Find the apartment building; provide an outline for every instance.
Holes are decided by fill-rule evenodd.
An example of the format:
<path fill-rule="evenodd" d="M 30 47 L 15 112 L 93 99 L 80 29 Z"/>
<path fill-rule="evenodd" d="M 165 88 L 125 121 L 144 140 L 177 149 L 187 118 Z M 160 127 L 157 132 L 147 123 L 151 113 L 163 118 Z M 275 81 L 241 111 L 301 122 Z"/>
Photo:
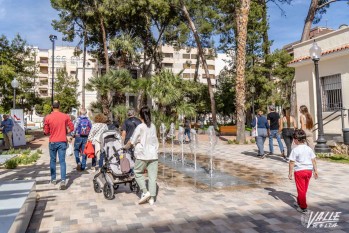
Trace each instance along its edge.
<path fill-rule="evenodd" d="M 82 89 L 82 76 L 83 58 L 82 54 L 79 56 L 74 55 L 75 47 L 63 46 L 56 46 L 54 53 L 54 66 L 55 70 L 54 73 L 55 77 L 60 69 L 66 68 L 67 73 L 73 78 L 78 80 L 79 84 L 78 89 L 79 96 L 78 97 L 80 103 L 82 103 L 82 97 L 81 93 Z M 34 91 L 41 97 L 51 97 L 52 93 L 52 49 L 40 49 L 36 47 L 34 50 L 36 55 L 35 58 L 35 62 L 38 67 L 37 76 L 39 77 L 35 80 Z M 87 84 L 89 78 L 93 77 L 97 70 L 97 64 L 96 60 L 88 54 L 86 60 L 85 79 Z M 90 103 L 96 100 L 97 92 L 91 92 L 85 91 L 85 106 L 88 107 Z"/>
<path fill-rule="evenodd" d="M 195 76 L 196 67 L 198 52 L 198 48 L 189 48 L 177 50 L 172 46 L 168 45 L 161 46 L 161 51 L 163 55 L 162 65 L 165 68 L 172 70 L 172 72 L 177 74 L 183 71 L 181 75 L 184 79 L 193 80 Z M 209 72 L 209 76 L 213 85 L 217 84 L 216 83 L 216 77 L 220 70 L 216 67 L 218 63 L 221 69 L 223 60 L 221 58 L 221 53 L 218 60 L 214 51 L 212 50 L 205 49 L 205 55 L 208 67 Z M 198 81 L 203 83 L 207 83 L 205 71 L 200 61 L 198 72 Z"/>

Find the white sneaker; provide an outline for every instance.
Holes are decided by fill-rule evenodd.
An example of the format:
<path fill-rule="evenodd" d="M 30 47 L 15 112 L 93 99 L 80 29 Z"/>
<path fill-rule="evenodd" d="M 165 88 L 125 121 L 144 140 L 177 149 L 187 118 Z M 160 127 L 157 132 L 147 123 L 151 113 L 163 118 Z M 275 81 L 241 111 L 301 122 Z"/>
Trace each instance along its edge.
<path fill-rule="evenodd" d="M 148 201 L 150 197 L 150 193 L 148 192 L 144 193 L 146 194 L 142 193 L 142 195 L 138 203 L 138 204 L 142 204 L 147 202 Z"/>
<path fill-rule="evenodd" d="M 155 199 L 154 201 L 154 197 L 151 197 L 148 202 L 149 202 L 150 205 L 154 205 Z"/>

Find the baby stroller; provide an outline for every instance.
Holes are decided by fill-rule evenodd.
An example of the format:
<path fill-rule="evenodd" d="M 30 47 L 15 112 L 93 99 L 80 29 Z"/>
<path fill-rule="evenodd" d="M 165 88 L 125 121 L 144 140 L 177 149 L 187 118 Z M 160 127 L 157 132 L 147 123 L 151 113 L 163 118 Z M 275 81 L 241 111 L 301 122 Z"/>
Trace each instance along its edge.
<path fill-rule="evenodd" d="M 130 184 L 130 190 L 137 193 L 140 191 L 139 187 L 135 180 L 133 171 L 134 163 L 135 162 L 130 153 L 122 148 L 121 139 L 120 135 L 117 131 L 113 130 L 106 130 L 101 136 L 101 160 L 104 154 L 104 163 L 101 168 L 99 172 L 94 176 L 93 183 L 95 192 L 100 193 L 103 191 L 105 199 L 112 200 L 114 197 L 114 192 L 118 188 L 120 184 Z"/>

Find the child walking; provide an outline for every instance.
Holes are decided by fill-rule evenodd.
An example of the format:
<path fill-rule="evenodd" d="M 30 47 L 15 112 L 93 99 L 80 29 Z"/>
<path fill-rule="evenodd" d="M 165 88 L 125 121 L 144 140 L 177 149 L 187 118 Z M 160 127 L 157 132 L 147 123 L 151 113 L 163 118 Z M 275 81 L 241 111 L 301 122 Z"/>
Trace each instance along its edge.
<path fill-rule="evenodd" d="M 313 151 L 306 143 L 306 134 L 302 129 L 297 129 L 294 133 L 293 138 L 296 145 L 297 145 L 292 151 L 289 158 L 290 161 L 289 166 L 289 179 L 292 180 L 293 174 L 293 170 L 294 172 L 295 181 L 298 195 L 297 200 L 294 204 L 298 211 L 302 213 L 307 213 L 307 207 L 306 196 L 310 180 L 313 172 L 316 180 L 318 177 L 317 166 L 315 157 L 316 157 Z"/>

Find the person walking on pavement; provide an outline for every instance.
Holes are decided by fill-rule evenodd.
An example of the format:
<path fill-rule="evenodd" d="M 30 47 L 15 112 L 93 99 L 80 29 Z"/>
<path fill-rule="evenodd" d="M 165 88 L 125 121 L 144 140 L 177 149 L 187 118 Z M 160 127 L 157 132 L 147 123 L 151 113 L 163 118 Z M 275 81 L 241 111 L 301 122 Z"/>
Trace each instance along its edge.
<path fill-rule="evenodd" d="M 308 146 L 314 150 L 314 140 L 312 130 L 314 126 L 313 119 L 311 115 L 308 110 L 308 109 L 305 105 L 301 105 L 299 110 L 301 114 L 300 117 L 300 124 L 301 128 L 306 134 L 306 142 Z"/>
<path fill-rule="evenodd" d="M 314 178 L 317 179 L 318 177 L 318 173 L 316 159 L 313 149 L 306 145 L 306 133 L 302 129 L 297 129 L 294 133 L 294 139 L 296 146 L 292 151 L 289 158 L 290 159 L 289 168 L 289 179 L 292 180 L 294 175 L 297 191 L 297 200 L 294 204 L 298 211 L 304 214 L 308 212 L 307 205 L 307 193 L 311 177 L 314 173 Z"/>
<path fill-rule="evenodd" d="M 3 134 L 3 136 L 5 143 L 5 149 L 7 150 L 13 148 L 13 133 L 12 131 L 14 124 L 11 118 L 6 114 L 4 115 L 3 116 L 4 120 L 1 123 L 2 130 Z"/>
<path fill-rule="evenodd" d="M 294 131 L 297 127 L 296 120 L 295 121 L 294 117 L 290 116 L 290 108 L 284 108 L 283 111 L 283 116 L 280 120 L 280 127 L 282 134 L 282 136 L 285 142 L 287 149 L 287 156 L 284 156 L 283 160 L 287 161 L 290 155 L 292 149 L 291 148 L 293 140 L 293 137 Z"/>
<path fill-rule="evenodd" d="M 121 129 L 122 131 L 122 135 L 121 135 L 124 142 L 124 144 L 125 146 L 133 134 L 135 129 L 138 125 L 142 123 L 140 119 L 136 117 L 135 116 L 135 112 L 133 108 L 130 108 L 127 113 L 128 119 L 124 121 L 124 122 Z"/>
<path fill-rule="evenodd" d="M 80 171 L 84 171 L 86 167 L 86 156 L 83 152 L 88 139 L 88 137 L 92 127 L 92 123 L 86 115 L 86 109 L 82 108 L 79 112 L 79 116 L 76 120 L 74 126 L 74 132 L 73 130 L 72 135 L 75 139 L 74 144 L 74 153 L 77 165 L 77 170 Z M 80 162 L 80 151 L 81 152 L 81 156 L 82 158 Z"/>
<path fill-rule="evenodd" d="M 103 163 L 103 161 L 101 157 L 100 158 L 101 150 L 101 137 L 102 133 L 108 130 L 108 127 L 106 123 L 107 122 L 107 118 L 104 114 L 100 113 L 98 113 L 95 117 L 95 119 L 90 132 L 88 136 L 88 141 L 91 141 L 94 146 L 95 151 L 95 155 L 92 159 L 92 165 L 91 170 L 96 170 L 96 166 L 97 158 L 100 157 L 99 163 L 99 167 L 102 167 Z"/>
<path fill-rule="evenodd" d="M 65 160 L 67 145 L 67 139 L 66 134 L 71 132 L 74 130 L 74 126 L 70 119 L 69 115 L 60 112 L 60 105 L 59 101 L 54 101 L 52 105 L 52 109 L 53 109 L 52 113 L 46 116 L 44 122 L 44 134 L 49 135 L 49 143 L 50 163 L 51 183 L 56 185 L 56 165 L 57 153 L 59 160 L 60 164 L 61 178 L 60 189 L 66 189 L 66 164 Z"/>
<path fill-rule="evenodd" d="M 272 106 L 269 106 L 270 113 L 268 113 L 267 117 L 268 123 L 270 126 L 269 145 L 269 153 L 271 156 L 274 152 L 273 142 L 273 138 L 276 138 L 278 143 L 279 149 L 280 147 L 281 154 L 284 158 L 285 154 L 284 153 L 284 149 L 280 136 L 280 128 L 279 121 L 280 117 L 279 113 L 275 112 L 275 106 L 271 105 Z"/>
<path fill-rule="evenodd" d="M 265 157 L 264 148 L 264 144 L 266 139 L 269 135 L 269 125 L 267 120 L 265 116 L 263 116 L 263 111 L 259 110 L 257 115 L 253 120 L 251 124 L 251 126 L 256 128 L 257 131 L 256 142 L 258 149 L 258 155 L 256 155 L 262 159 L 266 158 Z"/>
<path fill-rule="evenodd" d="M 124 149 L 128 149 L 132 146 L 136 147 L 135 148 L 135 154 L 136 160 L 134 169 L 135 175 L 135 179 L 143 193 L 138 203 L 141 204 L 145 203 L 149 201 L 149 205 L 153 205 L 155 200 L 156 194 L 156 186 L 158 167 L 158 150 L 159 144 L 155 125 L 151 121 L 151 115 L 149 107 L 142 107 L 140 111 L 140 115 L 142 123 L 137 126 L 132 136 L 128 142 L 124 147 Z M 148 181 L 149 192 L 144 179 L 145 168 L 148 172 Z"/>
<path fill-rule="evenodd" d="M 189 119 L 185 118 L 184 121 L 184 130 L 185 128 L 184 133 L 184 141 L 185 139 L 185 135 L 187 135 L 190 143 L 191 139 L 190 134 L 191 127 L 191 123 Z"/>

